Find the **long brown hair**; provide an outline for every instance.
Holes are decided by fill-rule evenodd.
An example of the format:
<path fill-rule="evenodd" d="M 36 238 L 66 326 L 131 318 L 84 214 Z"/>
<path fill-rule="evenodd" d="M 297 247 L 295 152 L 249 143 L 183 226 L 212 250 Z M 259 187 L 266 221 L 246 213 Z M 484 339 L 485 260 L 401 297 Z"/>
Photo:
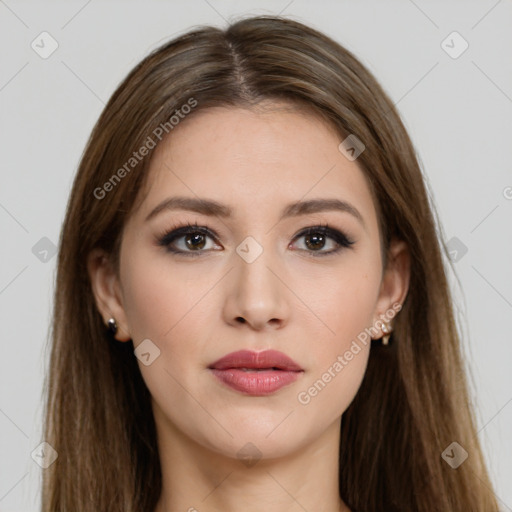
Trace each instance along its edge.
<path fill-rule="evenodd" d="M 125 166 L 134 153 L 165 126 L 172 137 L 171 118 L 181 106 L 196 101 L 193 113 L 211 106 L 240 106 L 250 108 L 265 100 L 275 100 L 308 109 L 328 121 L 339 132 L 340 141 L 352 133 L 367 146 L 357 161 L 367 177 L 376 201 L 384 250 L 393 236 L 407 242 L 411 256 L 411 275 L 408 296 L 396 321 L 391 348 L 372 347 L 367 371 L 358 394 L 342 417 L 339 494 L 354 512 L 410 511 L 493 512 L 498 510 L 478 442 L 446 276 L 433 213 L 415 152 L 395 107 L 371 73 L 346 49 L 316 30 L 284 17 L 262 16 L 239 20 L 224 30 L 201 26 L 159 47 L 135 67 L 112 95 L 90 136 L 74 182 L 61 235 L 53 316 L 50 360 L 45 385 L 46 400 L 44 438 L 58 452 L 58 459 L 43 472 L 43 512 L 144 512 L 154 510 L 161 491 L 161 473 L 150 396 L 133 354 L 133 342 L 117 343 L 110 337 L 96 307 L 85 261 L 93 247 L 107 250 L 116 266 L 123 227 L 144 186 L 151 155 Z M 468 452 L 469 458 L 455 470 L 443 459 L 442 452 L 455 440 Z M 124 166 L 121 179 L 112 180 L 113 175 Z"/>

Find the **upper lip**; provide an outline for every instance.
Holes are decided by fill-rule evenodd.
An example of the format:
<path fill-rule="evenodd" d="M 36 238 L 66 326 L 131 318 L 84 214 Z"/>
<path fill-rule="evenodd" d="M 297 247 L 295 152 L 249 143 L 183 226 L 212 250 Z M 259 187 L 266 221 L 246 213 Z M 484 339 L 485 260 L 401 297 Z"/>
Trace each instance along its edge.
<path fill-rule="evenodd" d="M 246 350 L 242 350 L 230 353 L 213 363 L 208 367 L 212 369 L 224 370 L 232 368 L 263 369 L 271 369 L 275 368 L 287 371 L 304 371 L 299 365 L 289 357 L 283 353 L 275 350 L 268 350 L 257 352 Z"/>

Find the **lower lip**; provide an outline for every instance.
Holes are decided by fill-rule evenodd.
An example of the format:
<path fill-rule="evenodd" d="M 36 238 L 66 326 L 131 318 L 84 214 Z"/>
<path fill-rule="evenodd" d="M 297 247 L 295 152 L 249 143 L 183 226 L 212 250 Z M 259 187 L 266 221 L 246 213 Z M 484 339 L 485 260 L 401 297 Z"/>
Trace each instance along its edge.
<path fill-rule="evenodd" d="M 254 396 L 265 396 L 273 393 L 297 380 L 303 372 L 299 371 L 270 370 L 256 371 L 246 371 L 234 368 L 224 370 L 212 369 L 213 374 L 226 385 L 240 392 Z"/>

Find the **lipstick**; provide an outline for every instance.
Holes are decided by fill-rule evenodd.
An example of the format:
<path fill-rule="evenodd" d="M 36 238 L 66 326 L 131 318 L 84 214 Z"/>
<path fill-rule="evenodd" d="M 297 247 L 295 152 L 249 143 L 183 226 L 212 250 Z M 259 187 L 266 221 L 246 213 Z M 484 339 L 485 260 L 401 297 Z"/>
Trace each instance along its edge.
<path fill-rule="evenodd" d="M 251 396 L 265 396 L 273 393 L 297 380 L 304 371 L 296 362 L 281 352 L 270 350 L 259 352 L 243 350 L 228 354 L 215 362 L 208 367 L 216 378 L 232 389 Z"/>

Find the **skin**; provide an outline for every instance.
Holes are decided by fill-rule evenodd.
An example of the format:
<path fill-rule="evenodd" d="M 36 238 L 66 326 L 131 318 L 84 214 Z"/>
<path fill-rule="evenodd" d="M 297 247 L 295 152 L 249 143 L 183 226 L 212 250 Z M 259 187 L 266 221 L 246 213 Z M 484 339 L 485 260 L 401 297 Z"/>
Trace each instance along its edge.
<path fill-rule="evenodd" d="M 119 327 L 116 338 L 121 341 L 133 340 L 135 348 L 147 337 L 160 349 L 160 355 L 148 367 L 138 360 L 142 375 L 151 393 L 163 476 L 163 491 L 155 512 L 186 511 L 294 511 L 314 510 L 320 512 L 349 511 L 340 499 L 338 489 L 339 432 L 343 414 L 356 395 L 366 369 L 371 343 L 367 343 L 307 405 L 298 402 L 298 394 L 309 389 L 350 347 L 355 338 L 395 304 L 404 302 L 409 282 L 409 255 L 405 243 L 393 240 L 387 269 L 383 269 L 376 208 L 366 179 L 356 161 L 350 161 L 337 149 L 341 140 L 331 127 L 312 115 L 281 108 L 275 103 L 271 109 L 209 108 L 183 121 L 157 148 L 150 165 L 147 195 L 125 224 L 121 248 L 119 281 L 104 254 L 95 250 L 89 257 L 89 271 L 98 307 L 106 322 L 113 315 Z M 305 370 L 297 381 L 268 396 L 251 397 L 238 392 L 218 381 L 207 367 L 222 356 L 240 349 L 256 350 L 275 349 L 287 354 Z M 158 236 L 186 222 L 210 227 L 219 239 L 204 238 L 201 255 L 188 257 L 171 253 L 157 243 Z M 169 196 L 211 198 L 234 209 L 231 219 L 191 212 L 164 210 L 149 221 L 144 221 L 153 208 Z M 319 258 L 306 243 L 307 236 L 295 237 L 304 228 L 326 223 L 349 236 L 355 244 Z M 326 211 L 278 220 L 283 207 L 292 202 L 314 198 L 339 198 L 351 203 L 361 214 L 364 224 L 348 212 Z M 253 263 L 247 263 L 235 250 L 247 236 L 253 237 L 264 250 Z M 260 458 L 251 467 L 236 454 L 249 443 L 249 452 Z M 191 253 L 186 236 L 175 241 L 173 245 Z M 327 252 L 338 245 L 328 237 L 318 250 Z"/>

